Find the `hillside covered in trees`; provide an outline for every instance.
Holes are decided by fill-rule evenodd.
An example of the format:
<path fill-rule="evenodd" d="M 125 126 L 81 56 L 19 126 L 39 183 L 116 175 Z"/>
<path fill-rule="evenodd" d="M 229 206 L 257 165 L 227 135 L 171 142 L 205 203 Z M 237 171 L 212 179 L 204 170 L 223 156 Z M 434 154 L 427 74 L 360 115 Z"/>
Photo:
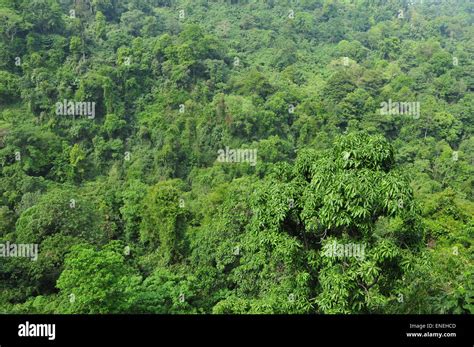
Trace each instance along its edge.
<path fill-rule="evenodd" d="M 206 313 L 245 314 L 474 313 L 474 137 L 473 3 L 468 0 L 225 0 L 0 0 L 0 313 Z"/>

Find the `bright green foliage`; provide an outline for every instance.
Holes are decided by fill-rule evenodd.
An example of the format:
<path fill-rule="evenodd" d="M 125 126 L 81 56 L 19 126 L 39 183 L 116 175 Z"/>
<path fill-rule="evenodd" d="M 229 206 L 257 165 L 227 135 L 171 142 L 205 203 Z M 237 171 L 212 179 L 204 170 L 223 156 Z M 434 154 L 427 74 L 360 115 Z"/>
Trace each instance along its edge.
<path fill-rule="evenodd" d="M 114 313 L 127 312 L 130 308 L 133 291 L 141 279 L 127 262 L 123 250 L 119 243 L 112 243 L 97 252 L 93 247 L 81 245 L 73 247 L 66 258 L 64 270 L 57 282 L 57 286 L 60 290 L 60 295 L 63 301 L 61 309 L 68 313 Z"/>
<path fill-rule="evenodd" d="M 471 3 L 467 0 L 445 1 L 365 1 L 301 0 L 288 3 L 283 1 L 97 0 L 0 0 L 0 242 L 38 243 L 38 260 L 0 256 L 0 313 L 187 313 L 246 314 L 473 313 L 474 122 Z M 65 102 L 94 103 L 94 116 L 58 112 L 57 103 Z M 382 112 L 384 103 L 419 103 L 419 113 Z M 221 153 L 230 150 L 255 151 L 255 160 L 222 160 Z M 355 246 L 355 256 L 343 248 Z"/>
<path fill-rule="evenodd" d="M 196 309 L 192 307 L 195 296 L 195 278 L 174 273 L 169 270 L 161 268 L 157 268 L 155 272 L 145 279 L 136 292 L 136 297 L 133 303 L 133 312 L 139 313 L 170 314 L 185 314 L 196 313 Z"/>

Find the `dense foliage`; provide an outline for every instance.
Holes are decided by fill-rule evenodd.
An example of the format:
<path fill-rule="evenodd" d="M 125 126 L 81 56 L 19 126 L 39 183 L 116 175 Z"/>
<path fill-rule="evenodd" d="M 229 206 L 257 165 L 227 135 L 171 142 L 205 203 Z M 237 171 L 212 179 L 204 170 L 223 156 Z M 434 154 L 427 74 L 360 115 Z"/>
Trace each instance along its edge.
<path fill-rule="evenodd" d="M 8 313 L 474 313 L 474 125 L 473 4 L 468 0 L 301 0 L 297 1 L 213 0 L 0 0 L 0 243 L 38 244 L 38 260 L 10 257 L 0 257 L 0 312 Z M 328 255 L 327 249 L 339 244 L 363 246 L 363 256 Z M 419 103 L 419 112 L 382 112 L 382 104 L 390 102 Z M 88 105 L 82 113 L 68 103 Z"/>

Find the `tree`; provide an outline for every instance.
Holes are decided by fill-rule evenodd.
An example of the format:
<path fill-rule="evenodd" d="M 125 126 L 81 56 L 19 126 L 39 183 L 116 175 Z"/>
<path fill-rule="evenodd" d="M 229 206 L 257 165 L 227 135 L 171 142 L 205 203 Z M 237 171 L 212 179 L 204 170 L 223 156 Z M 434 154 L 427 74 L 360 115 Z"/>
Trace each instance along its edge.
<path fill-rule="evenodd" d="M 5 71 L 0 71 L 0 97 L 7 103 L 12 101 L 19 96 L 19 83 L 18 78 L 14 75 Z"/>
<path fill-rule="evenodd" d="M 99 244 L 104 241 L 104 237 L 100 231 L 98 226 L 100 218 L 92 200 L 70 189 L 53 189 L 41 196 L 39 202 L 25 211 L 16 222 L 16 233 L 18 242 L 31 243 L 41 243 L 46 237 L 57 234 L 61 234 L 78 237 Z"/>
<path fill-rule="evenodd" d="M 150 188 L 146 196 L 143 201 L 142 210 L 142 220 L 140 226 L 140 240 L 153 249 L 158 248 L 158 252 L 164 265 L 175 262 L 182 257 L 185 245 L 186 212 L 185 201 L 183 198 L 183 183 L 179 180 L 171 180 L 158 183 Z"/>
<path fill-rule="evenodd" d="M 194 295 L 194 283 L 197 279 L 192 276 L 185 276 L 174 272 L 164 268 L 157 268 L 154 273 L 145 279 L 139 288 L 137 288 L 136 296 L 133 302 L 132 312 L 142 313 L 165 314 L 185 314 L 196 313 L 196 309 L 192 305 Z"/>
<path fill-rule="evenodd" d="M 7 164 L 19 165 L 25 173 L 34 176 L 48 176 L 58 154 L 61 153 L 61 146 L 58 136 L 52 132 L 47 130 L 42 131 L 40 128 L 26 123 L 12 129 L 7 133 L 5 141 L 8 145 L 0 149 L 0 155 L 3 159 L 3 167 Z"/>
<path fill-rule="evenodd" d="M 66 257 L 64 269 L 57 282 L 57 286 L 60 290 L 60 295 L 63 301 L 61 312 L 94 314 L 107 313 L 117 313 L 128 312 L 133 298 L 132 293 L 141 280 L 135 270 L 127 262 L 123 251 L 124 247 L 117 242 L 112 242 L 97 251 L 91 245 L 82 245 L 74 246 Z"/>
<path fill-rule="evenodd" d="M 229 217 L 219 212 L 224 221 L 234 215 L 242 221 L 230 220 L 221 224 L 217 222 L 203 227 L 204 230 L 220 230 L 216 239 L 208 232 L 209 242 L 217 242 L 222 245 L 210 252 L 218 269 L 226 273 L 228 285 L 234 288 L 233 292 L 215 304 L 213 311 L 217 313 L 255 313 L 308 312 L 339 313 L 381 311 L 393 298 L 393 289 L 406 271 L 403 265 L 408 256 L 421 247 L 422 233 L 417 210 L 408 181 L 394 166 L 394 150 L 382 137 L 363 134 L 351 134 L 339 139 L 331 150 L 319 154 L 309 151 L 300 152 L 293 168 L 281 163 L 263 180 L 254 185 L 247 180 L 235 183 L 253 192 L 249 201 L 239 201 L 238 197 L 247 195 L 229 190 Z M 326 249 L 335 242 L 341 244 L 357 244 L 365 246 L 366 252 L 362 258 L 326 257 Z"/>
<path fill-rule="evenodd" d="M 129 242 L 136 242 L 139 238 L 139 233 L 142 214 L 141 203 L 146 195 L 148 190 L 148 186 L 140 181 L 138 180 L 131 180 L 128 186 L 123 191 L 121 195 L 123 202 L 120 212 L 124 221 L 124 227 L 125 239 Z"/>
<path fill-rule="evenodd" d="M 12 42 L 15 38 L 15 37 L 19 32 L 28 28 L 27 23 L 24 23 L 21 16 L 14 11 L 8 8 L 0 8 L 0 23 L 2 23 L 0 26 L 0 35 L 4 40 Z"/>

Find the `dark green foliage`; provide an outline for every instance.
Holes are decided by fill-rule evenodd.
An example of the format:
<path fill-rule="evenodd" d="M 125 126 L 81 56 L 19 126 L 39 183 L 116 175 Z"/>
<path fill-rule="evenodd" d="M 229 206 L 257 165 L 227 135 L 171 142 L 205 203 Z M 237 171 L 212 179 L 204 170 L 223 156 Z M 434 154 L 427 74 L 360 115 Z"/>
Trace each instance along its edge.
<path fill-rule="evenodd" d="M 0 313 L 153 313 L 182 314 L 305 313 L 474 313 L 474 215 L 473 64 L 472 7 L 468 0 L 431 2 L 301 0 L 288 3 L 278 1 L 98 0 L 0 0 L 0 243 L 37 243 L 37 260 L 0 256 Z M 94 116 L 77 112 L 59 112 L 57 103 L 93 103 Z M 420 112 L 400 112 L 399 103 L 418 103 Z M 348 245 L 364 251 L 355 255 L 338 251 Z M 392 113 L 381 111 L 387 102 L 398 103 Z"/>

